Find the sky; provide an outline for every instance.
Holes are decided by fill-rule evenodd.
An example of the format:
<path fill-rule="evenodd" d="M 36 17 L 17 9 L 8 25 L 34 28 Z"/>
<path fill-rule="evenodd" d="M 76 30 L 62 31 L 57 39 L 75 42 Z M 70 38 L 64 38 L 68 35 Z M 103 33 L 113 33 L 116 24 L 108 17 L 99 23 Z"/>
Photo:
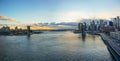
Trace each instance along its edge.
<path fill-rule="evenodd" d="M 46 23 L 55 22 L 78 22 L 82 19 L 96 19 L 94 18 L 103 19 L 108 19 L 118 16 L 120 16 L 120 0 L 0 0 L 0 23 L 13 24 L 13 23 L 16 24 L 28 24 L 39 23 L 43 23 L 48 22 Z"/>

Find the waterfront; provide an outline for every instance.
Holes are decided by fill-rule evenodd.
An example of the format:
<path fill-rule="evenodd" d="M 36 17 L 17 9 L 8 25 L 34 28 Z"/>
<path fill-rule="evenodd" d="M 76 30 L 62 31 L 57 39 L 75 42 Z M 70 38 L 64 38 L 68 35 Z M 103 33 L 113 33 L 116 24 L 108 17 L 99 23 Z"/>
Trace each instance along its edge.
<path fill-rule="evenodd" d="M 71 32 L 45 32 L 41 34 L 34 34 L 29 37 L 27 36 L 0 36 L 0 61 L 113 61 L 110 54 L 107 49 L 107 48 L 101 39 L 101 37 L 96 35 L 97 36 L 89 35 L 87 34 L 85 38 L 86 39 L 82 39 L 81 35 L 79 34 L 75 34 Z"/>

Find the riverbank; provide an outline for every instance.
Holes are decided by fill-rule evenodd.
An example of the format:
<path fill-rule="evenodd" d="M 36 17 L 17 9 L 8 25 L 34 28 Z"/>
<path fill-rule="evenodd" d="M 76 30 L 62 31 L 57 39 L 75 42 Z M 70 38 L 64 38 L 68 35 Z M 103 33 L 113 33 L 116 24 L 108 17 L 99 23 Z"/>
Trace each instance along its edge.
<path fill-rule="evenodd" d="M 107 46 L 110 52 L 110 54 L 111 52 L 114 57 L 116 61 L 120 61 L 120 47 L 119 49 L 120 45 L 120 41 L 117 40 L 112 38 L 111 37 L 106 35 L 102 33 L 100 33 L 100 35 L 103 40 L 103 41 Z"/>

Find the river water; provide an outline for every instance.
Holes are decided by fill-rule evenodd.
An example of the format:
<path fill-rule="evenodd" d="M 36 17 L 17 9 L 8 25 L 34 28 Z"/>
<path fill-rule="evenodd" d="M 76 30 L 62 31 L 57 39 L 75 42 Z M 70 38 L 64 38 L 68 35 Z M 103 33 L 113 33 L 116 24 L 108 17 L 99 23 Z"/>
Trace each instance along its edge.
<path fill-rule="evenodd" d="M 27 36 L 0 36 L 0 61 L 113 61 L 113 60 L 106 46 L 103 42 L 100 36 L 94 35 L 90 35 L 88 34 L 84 37 L 81 36 L 81 34 L 75 34 L 71 32 L 67 31 L 68 32 L 48 32 L 50 31 L 39 34 L 34 34 L 29 37 Z"/>

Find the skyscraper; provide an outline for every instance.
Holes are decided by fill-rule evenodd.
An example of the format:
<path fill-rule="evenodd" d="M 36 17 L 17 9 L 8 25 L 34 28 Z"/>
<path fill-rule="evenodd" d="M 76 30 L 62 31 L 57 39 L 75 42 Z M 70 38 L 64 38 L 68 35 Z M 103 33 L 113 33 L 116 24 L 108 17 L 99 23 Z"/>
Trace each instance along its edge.
<path fill-rule="evenodd" d="M 114 18 L 114 22 L 115 26 L 119 31 L 120 29 L 120 19 L 118 15 L 117 18 Z"/>
<path fill-rule="evenodd" d="M 118 15 L 117 17 L 117 26 L 119 30 L 120 28 L 120 19 Z"/>

